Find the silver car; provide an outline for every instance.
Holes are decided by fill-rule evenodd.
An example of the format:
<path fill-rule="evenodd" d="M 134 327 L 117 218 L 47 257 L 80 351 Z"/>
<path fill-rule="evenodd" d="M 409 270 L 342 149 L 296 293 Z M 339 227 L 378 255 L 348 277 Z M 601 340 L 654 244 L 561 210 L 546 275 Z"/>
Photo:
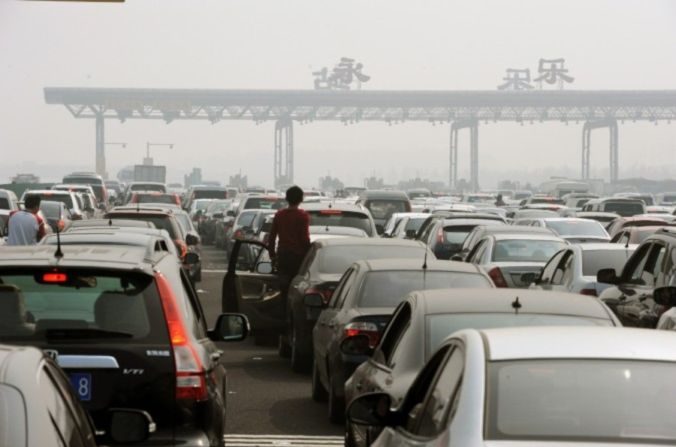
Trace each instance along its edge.
<path fill-rule="evenodd" d="M 354 400 L 346 413 L 351 423 L 385 426 L 373 446 L 442 446 L 446 447 L 529 446 L 648 446 L 676 444 L 676 407 L 673 400 L 676 395 L 676 337 L 668 331 L 654 331 L 597 327 L 521 327 L 483 330 L 470 329 L 457 332 L 445 341 L 419 373 L 401 405 L 392 410 L 390 396 L 384 393 L 368 393 Z"/>
<path fill-rule="evenodd" d="M 521 219 L 513 223 L 516 225 L 528 225 L 548 228 L 558 235 L 562 238 L 572 243 L 606 242 L 610 241 L 610 236 L 601 223 L 595 220 L 571 217 L 546 217 L 544 218 Z"/>

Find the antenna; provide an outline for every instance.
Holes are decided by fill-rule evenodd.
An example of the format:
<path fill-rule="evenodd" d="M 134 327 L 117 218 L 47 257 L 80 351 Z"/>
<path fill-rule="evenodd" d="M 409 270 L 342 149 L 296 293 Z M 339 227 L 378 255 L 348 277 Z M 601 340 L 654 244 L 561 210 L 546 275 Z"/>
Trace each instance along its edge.
<path fill-rule="evenodd" d="M 515 300 L 515 301 L 512 302 L 511 305 L 514 310 L 515 314 L 517 314 L 518 316 L 519 310 L 522 306 L 522 305 L 519 301 L 519 297 L 517 296 Z"/>
<path fill-rule="evenodd" d="M 429 249 L 426 247 L 425 246 L 424 261 L 422 266 L 423 272 L 427 272 L 426 271 L 428 267 L 427 263 L 428 251 Z"/>
<path fill-rule="evenodd" d="M 57 248 L 54 254 L 54 257 L 59 259 L 63 257 L 63 253 L 61 249 L 60 234 L 60 226 L 59 224 L 62 220 L 62 215 L 61 208 L 59 208 L 59 222 L 57 222 L 56 229 L 57 244 Z"/>

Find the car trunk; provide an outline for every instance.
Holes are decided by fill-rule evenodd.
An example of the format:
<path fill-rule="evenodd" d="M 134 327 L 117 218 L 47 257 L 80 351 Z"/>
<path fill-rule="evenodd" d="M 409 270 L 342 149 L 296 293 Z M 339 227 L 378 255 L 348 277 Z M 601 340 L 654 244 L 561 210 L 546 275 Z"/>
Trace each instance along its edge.
<path fill-rule="evenodd" d="M 495 268 L 499 268 L 500 272 L 510 288 L 527 288 L 530 284 L 526 281 L 522 281 L 522 275 L 528 273 L 533 273 L 538 274 L 542 269 L 545 263 L 523 263 L 514 262 L 510 263 L 496 263 L 485 269 L 489 271 Z"/>

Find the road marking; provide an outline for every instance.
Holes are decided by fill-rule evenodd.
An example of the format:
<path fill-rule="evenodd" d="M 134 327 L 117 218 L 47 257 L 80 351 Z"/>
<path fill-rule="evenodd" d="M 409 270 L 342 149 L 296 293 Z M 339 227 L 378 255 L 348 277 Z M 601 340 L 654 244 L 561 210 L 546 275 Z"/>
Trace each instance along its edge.
<path fill-rule="evenodd" d="M 225 269 L 202 269 L 202 273 L 225 273 L 228 271 Z"/>
<path fill-rule="evenodd" d="M 315 446 L 344 446 L 344 438 L 341 436 L 316 436 L 290 435 L 249 435 L 232 434 L 224 436 L 226 447 L 249 447 L 253 446 L 286 447 L 293 447 L 300 446 L 304 447 Z"/>

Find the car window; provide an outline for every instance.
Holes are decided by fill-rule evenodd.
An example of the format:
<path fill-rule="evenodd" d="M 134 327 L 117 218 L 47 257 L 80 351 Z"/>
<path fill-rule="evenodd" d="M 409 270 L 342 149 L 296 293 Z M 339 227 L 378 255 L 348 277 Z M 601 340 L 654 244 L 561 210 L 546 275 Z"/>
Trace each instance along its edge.
<path fill-rule="evenodd" d="M 504 240 L 505 239 L 496 241 L 492 254 L 492 260 L 496 262 L 545 262 L 550 259 L 553 254 L 565 247 L 566 243 L 562 241 L 558 241 L 534 239 L 516 239 Z"/>
<path fill-rule="evenodd" d="M 623 250 L 582 250 L 582 272 L 583 276 L 596 276 L 599 270 L 606 268 L 613 268 L 616 272 L 620 272 L 627 261 L 632 251 L 631 249 L 627 249 Z"/>
<path fill-rule="evenodd" d="M 374 230 L 369 217 L 365 212 L 358 212 L 344 211 L 333 209 L 328 209 L 324 210 L 315 210 L 307 211 L 310 217 L 310 226 L 334 226 L 356 228 L 364 231 L 370 236 L 374 236 Z"/>
<path fill-rule="evenodd" d="M 319 250 L 318 263 L 319 272 L 329 274 L 341 274 L 353 263 L 359 260 L 373 259 L 400 258 L 418 258 L 422 261 L 426 248 L 421 246 L 381 245 L 342 245 L 326 246 Z"/>
<path fill-rule="evenodd" d="M 337 304 L 342 297 L 346 282 L 347 282 L 354 270 L 353 268 L 349 268 L 343 275 L 340 280 L 335 290 L 332 295 L 329 303 L 329 307 L 338 307 Z"/>
<path fill-rule="evenodd" d="M 568 250 L 561 259 L 558 266 L 555 270 L 551 280 L 552 285 L 561 285 L 565 283 L 566 279 L 570 276 L 572 268 L 572 263 L 574 256 L 572 251 Z"/>
<path fill-rule="evenodd" d="M 487 245 L 487 239 L 483 239 L 478 242 L 472 249 L 467 256 L 466 262 L 472 263 L 476 263 L 477 261 L 484 252 Z"/>
<path fill-rule="evenodd" d="M 355 285 L 355 282 L 358 276 L 359 271 L 358 267 L 355 267 L 352 274 L 347 278 L 344 287 L 343 292 L 339 298 L 336 305 L 337 308 L 342 308 L 346 300 L 352 289 Z"/>
<path fill-rule="evenodd" d="M 631 257 L 629 262 L 625 268 L 626 272 L 623 276 L 623 281 L 633 284 L 641 285 L 643 280 L 642 276 L 649 254 L 653 244 L 648 243 L 639 247 L 635 254 Z"/>
<path fill-rule="evenodd" d="M 393 355 L 397 347 L 405 332 L 410 325 L 411 313 L 410 303 L 404 302 L 398 308 L 395 312 L 392 318 L 385 329 L 383 337 L 378 350 L 382 357 L 382 361 L 391 367 L 394 366 Z"/>
<path fill-rule="evenodd" d="M 179 269 L 185 297 L 189 303 L 186 307 L 188 312 L 188 322 L 191 326 L 193 333 L 197 339 L 202 339 L 207 337 L 207 326 L 203 312 L 199 303 L 199 299 L 196 294 L 195 290 L 185 272 L 183 269 Z"/>
<path fill-rule="evenodd" d="M 406 201 L 393 199 L 391 200 L 381 199 L 383 200 L 367 200 L 365 205 L 369 210 L 374 219 L 389 219 L 394 213 L 407 212 Z"/>
<path fill-rule="evenodd" d="M 566 254 L 567 250 L 562 250 L 553 256 L 548 262 L 543 269 L 541 276 L 541 283 L 547 284 L 551 283 L 552 279 L 557 268 L 563 256 Z"/>

